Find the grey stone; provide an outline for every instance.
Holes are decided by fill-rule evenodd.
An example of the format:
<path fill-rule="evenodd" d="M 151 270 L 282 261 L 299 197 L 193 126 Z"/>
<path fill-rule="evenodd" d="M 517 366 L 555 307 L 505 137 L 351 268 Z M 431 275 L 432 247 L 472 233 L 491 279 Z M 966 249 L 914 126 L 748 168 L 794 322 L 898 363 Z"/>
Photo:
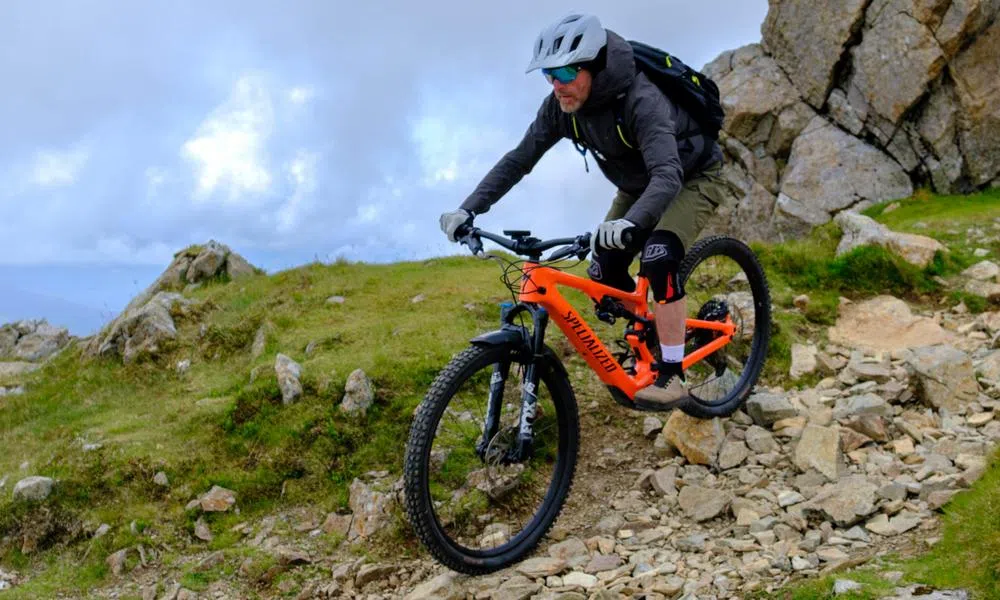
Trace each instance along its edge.
<path fill-rule="evenodd" d="M 824 475 L 829 481 L 836 481 L 841 467 L 841 453 L 839 431 L 834 428 L 820 427 L 812 425 L 807 425 L 796 448 L 794 459 L 795 465 L 804 471 L 815 469 Z"/>
<path fill-rule="evenodd" d="M 13 499 L 16 501 L 39 501 L 44 500 L 50 496 L 53 490 L 54 482 L 52 478 L 40 476 L 31 476 L 20 480 L 15 485 L 13 489 Z"/>
<path fill-rule="evenodd" d="M 797 411 L 786 396 L 782 394 L 762 393 L 755 393 L 747 400 L 746 411 L 756 424 L 762 426 L 769 426 L 780 420 L 797 416 Z"/>
<path fill-rule="evenodd" d="M 374 389 L 372 383 L 362 369 L 355 369 L 348 377 L 345 386 L 345 394 L 340 405 L 341 410 L 351 414 L 359 414 L 364 415 L 374 402 Z"/>
<path fill-rule="evenodd" d="M 282 393 L 282 403 L 286 405 L 297 402 L 301 397 L 303 389 L 299 379 L 301 375 L 301 365 L 283 353 L 278 353 L 275 363 L 275 371 L 277 376 L 279 387 Z"/>
<path fill-rule="evenodd" d="M 967 354 L 951 346 L 945 345 L 936 345 L 914 348 L 908 358 L 908 364 L 916 371 L 918 386 L 918 397 L 934 408 L 945 408 L 954 413 L 964 410 L 966 404 L 976 399 L 978 394 L 978 384 L 975 378 L 972 362 Z"/>
<path fill-rule="evenodd" d="M 721 514 L 729 505 L 732 500 L 732 494 L 714 489 L 690 485 L 681 489 L 678 500 L 681 508 L 689 517 L 698 522 L 709 520 Z"/>
<path fill-rule="evenodd" d="M 878 487 L 863 475 L 851 475 L 841 479 L 835 483 L 828 484 L 822 487 L 817 494 L 802 506 L 803 513 L 815 514 L 823 518 L 827 518 L 839 527 L 849 527 L 876 511 L 875 496 Z"/>

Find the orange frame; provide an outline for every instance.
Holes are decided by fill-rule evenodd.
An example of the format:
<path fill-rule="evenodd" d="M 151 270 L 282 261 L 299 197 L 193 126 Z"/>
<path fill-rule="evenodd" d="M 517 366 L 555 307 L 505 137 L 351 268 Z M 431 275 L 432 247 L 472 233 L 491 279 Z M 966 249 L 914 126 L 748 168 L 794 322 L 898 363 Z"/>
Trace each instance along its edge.
<path fill-rule="evenodd" d="M 622 301 L 626 308 L 638 316 L 652 320 L 653 316 L 647 305 L 648 282 L 643 276 L 638 277 L 636 291 L 629 293 L 573 274 L 529 262 L 524 265 L 519 298 L 521 302 L 537 304 L 547 310 L 551 318 L 604 383 L 618 388 L 631 399 L 637 391 L 651 384 L 656 376 L 651 367 L 654 359 L 648 347 L 634 335 L 627 336 L 628 342 L 639 357 L 634 377 L 625 372 L 604 344 L 569 302 L 559 293 L 557 286 L 562 285 L 582 291 L 597 303 L 605 295 Z M 682 367 L 686 369 L 728 344 L 732 339 L 736 328 L 729 316 L 723 322 L 686 319 L 687 329 L 706 329 L 722 332 L 721 336 L 684 357 Z M 641 329 L 644 325 L 637 323 L 636 328 Z"/>

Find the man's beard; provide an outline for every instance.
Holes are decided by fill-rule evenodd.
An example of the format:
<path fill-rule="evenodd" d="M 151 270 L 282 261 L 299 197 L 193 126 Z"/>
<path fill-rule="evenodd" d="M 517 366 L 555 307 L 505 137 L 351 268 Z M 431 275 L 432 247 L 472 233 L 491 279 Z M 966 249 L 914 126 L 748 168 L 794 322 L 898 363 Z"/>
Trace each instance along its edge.
<path fill-rule="evenodd" d="M 580 107 L 582 103 L 575 99 L 571 99 L 561 100 L 557 97 L 561 110 L 565 113 L 573 113 L 577 111 Z"/>

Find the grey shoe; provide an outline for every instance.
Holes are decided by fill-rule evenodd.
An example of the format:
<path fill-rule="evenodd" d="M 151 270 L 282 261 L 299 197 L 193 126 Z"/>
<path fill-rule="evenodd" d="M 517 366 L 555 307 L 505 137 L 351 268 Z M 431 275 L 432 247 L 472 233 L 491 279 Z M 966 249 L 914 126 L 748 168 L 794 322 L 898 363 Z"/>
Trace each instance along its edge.
<path fill-rule="evenodd" d="M 654 383 L 638 391 L 634 398 L 636 406 L 640 409 L 654 411 L 666 411 L 676 408 L 684 401 L 690 397 L 679 373 L 669 373 L 661 367 L 660 373 Z"/>

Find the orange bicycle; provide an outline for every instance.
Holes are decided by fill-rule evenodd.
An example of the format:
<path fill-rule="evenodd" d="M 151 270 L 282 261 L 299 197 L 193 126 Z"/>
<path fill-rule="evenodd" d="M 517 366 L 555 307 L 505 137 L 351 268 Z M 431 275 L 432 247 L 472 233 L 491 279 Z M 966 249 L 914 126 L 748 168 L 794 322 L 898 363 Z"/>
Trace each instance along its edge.
<path fill-rule="evenodd" d="M 565 271 L 556 264 L 574 256 L 582 261 L 590 251 L 590 234 L 544 241 L 532 237 L 528 231 L 504 231 L 507 237 L 464 225 L 456 234 L 476 255 L 483 254 L 482 237 L 528 259 L 514 262 L 497 255 L 486 255 L 504 264 L 504 280 L 516 300 L 501 306 L 501 328 L 476 337 L 437 376 L 414 416 L 404 457 L 405 504 L 410 522 L 421 541 L 441 563 L 461 573 L 482 574 L 504 568 L 529 554 L 555 521 L 570 491 L 579 446 L 579 419 L 575 396 L 565 367 L 544 339 L 551 318 L 619 404 L 639 410 L 633 399 L 635 392 L 654 381 L 660 351 L 653 314 L 649 307 L 649 283 L 640 273 L 635 292 L 626 292 Z M 689 395 L 674 406 L 696 418 L 730 415 L 746 401 L 762 370 L 770 337 L 771 309 L 767 280 L 751 248 L 730 237 L 716 236 L 695 242 L 680 266 L 679 275 L 686 293 L 688 312 L 683 366 Z M 613 353 L 559 290 L 561 286 L 581 291 L 592 301 L 597 319 L 612 326 L 619 318 L 626 321 L 623 338 L 616 340 L 619 351 Z M 561 246 L 543 261 L 542 252 Z"/>

